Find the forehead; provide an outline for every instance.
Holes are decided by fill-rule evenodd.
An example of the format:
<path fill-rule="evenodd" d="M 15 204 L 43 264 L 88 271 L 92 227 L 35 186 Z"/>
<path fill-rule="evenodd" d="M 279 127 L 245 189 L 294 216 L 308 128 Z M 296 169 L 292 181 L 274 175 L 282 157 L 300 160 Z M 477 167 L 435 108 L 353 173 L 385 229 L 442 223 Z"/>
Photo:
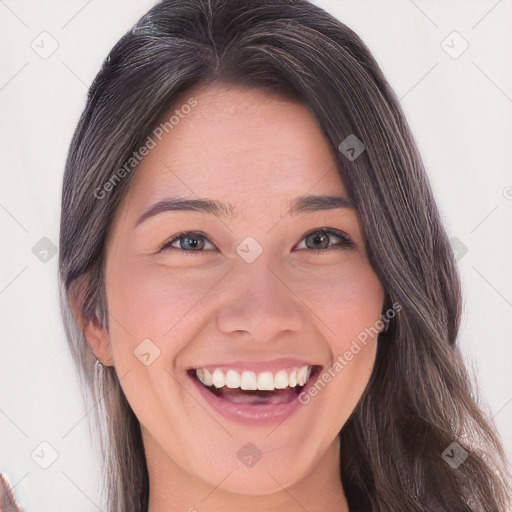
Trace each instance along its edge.
<path fill-rule="evenodd" d="M 185 196 L 212 197 L 241 207 L 259 202 L 260 207 L 275 205 L 286 207 L 292 197 L 308 194 L 347 194 L 337 171 L 337 163 L 330 146 L 313 116 L 304 105 L 285 96 L 257 89 L 226 85 L 215 85 L 184 94 L 171 110 L 161 117 L 159 137 L 152 134 L 154 146 L 139 164 L 129 191 L 130 204 L 138 208 L 161 199 L 165 196 Z M 183 105 L 195 105 L 190 108 Z"/>

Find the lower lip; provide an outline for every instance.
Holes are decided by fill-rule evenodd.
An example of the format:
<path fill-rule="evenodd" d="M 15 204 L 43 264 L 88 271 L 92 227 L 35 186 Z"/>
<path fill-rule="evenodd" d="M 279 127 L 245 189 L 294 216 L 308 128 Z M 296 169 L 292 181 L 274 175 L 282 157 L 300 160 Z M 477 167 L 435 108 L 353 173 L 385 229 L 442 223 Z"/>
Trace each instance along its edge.
<path fill-rule="evenodd" d="M 298 394 L 293 400 L 287 403 L 263 405 L 262 404 L 254 405 L 234 403 L 219 397 L 210 391 L 192 376 L 188 376 L 193 382 L 201 395 L 205 400 L 214 410 L 228 419 L 246 424 L 257 422 L 258 425 L 264 425 L 282 421 L 299 409 L 303 405 L 299 400 Z M 307 392 L 310 386 L 314 384 L 321 372 L 318 372 L 318 374 L 308 380 L 301 393 Z"/>

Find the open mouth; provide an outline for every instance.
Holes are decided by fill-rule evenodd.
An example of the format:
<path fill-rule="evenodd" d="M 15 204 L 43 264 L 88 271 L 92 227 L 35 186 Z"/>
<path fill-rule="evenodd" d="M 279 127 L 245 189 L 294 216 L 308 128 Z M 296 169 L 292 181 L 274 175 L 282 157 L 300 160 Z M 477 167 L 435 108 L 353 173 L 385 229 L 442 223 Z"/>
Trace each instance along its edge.
<path fill-rule="evenodd" d="M 197 381 L 209 391 L 218 397 L 233 403 L 253 405 L 268 405 L 288 403 L 296 399 L 305 387 L 318 376 L 322 368 L 319 364 L 300 368 L 284 369 L 277 372 L 264 372 L 258 373 L 247 371 L 240 372 L 232 370 L 225 372 L 217 369 L 211 373 L 204 369 L 193 369 L 187 370 L 188 375 Z"/>

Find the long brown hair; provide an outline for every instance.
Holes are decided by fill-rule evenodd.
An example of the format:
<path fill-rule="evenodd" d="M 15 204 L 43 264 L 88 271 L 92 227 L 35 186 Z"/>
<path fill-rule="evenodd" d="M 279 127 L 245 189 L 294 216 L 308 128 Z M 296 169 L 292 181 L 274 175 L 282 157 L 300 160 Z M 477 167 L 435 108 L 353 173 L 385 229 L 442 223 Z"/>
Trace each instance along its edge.
<path fill-rule="evenodd" d="M 123 174 L 113 187 L 103 187 L 142 145 L 164 111 L 168 111 L 191 87 L 223 82 L 285 90 L 309 107 L 336 155 L 340 175 L 357 208 L 370 261 L 392 304 L 398 302 L 402 309 L 392 321 L 389 332 L 379 340 L 376 363 L 369 384 L 341 433 L 340 474 L 351 511 L 466 511 L 505 512 L 510 498 L 505 457 L 494 427 L 476 403 L 469 378 L 456 343 L 461 307 L 461 289 L 456 264 L 418 151 L 398 101 L 369 50 L 353 31 L 318 7 L 304 0 L 164 0 L 151 9 L 111 50 L 89 91 L 87 102 L 70 146 L 63 182 L 60 245 L 60 274 L 62 309 L 68 338 L 87 397 L 102 406 L 96 420 L 101 423 L 109 511 L 140 512 L 147 509 L 149 483 L 139 423 L 124 395 L 114 367 L 95 375 L 95 358 L 70 309 L 71 294 L 78 300 L 83 315 L 109 325 L 104 289 L 104 242 L 116 209 L 126 193 L 136 168 Z M 357 159 L 347 159 L 337 148 L 352 133 L 367 146 Z M 451 447 L 468 456 L 455 470 L 442 455 Z"/>

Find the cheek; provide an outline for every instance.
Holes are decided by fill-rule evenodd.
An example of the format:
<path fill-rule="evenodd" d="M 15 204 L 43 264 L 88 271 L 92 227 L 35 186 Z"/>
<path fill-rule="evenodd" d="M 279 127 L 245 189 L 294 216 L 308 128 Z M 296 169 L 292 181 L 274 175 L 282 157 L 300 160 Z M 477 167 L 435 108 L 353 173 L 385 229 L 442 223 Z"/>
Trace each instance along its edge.
<path fill-rule="evenodd" d="M 322 382 L 316 384 L 317 391 L 311 390 L 311 397 L 304 397 L 305 401 L 319 399 L 325 403 L 326 415 L 325 422 L 333 427 L 333 431 L 338 432 L 353 411 L 367 384 L 373 369 L 377 350 L 378 324 L 384 301 L 384 290 L 372 268 L 367 262 L 361 260 L 329 272 L 315 275 L 316 288 L 310 287 L 308 306 L 322 321 L 317 324 L 323 331 L 331 353 L 332 365 L 323 371 Z"/>
<path fill-rule="evenodd" d="M 143 340 L 150 339 L 167 355 L 172 356 L 177 354 L 195 334 L 198 327 L 205 319 L 200 318 L 208 301 L 208 293 L 222 276 L 223 272 L 214 272 L 198 269 L 191 270 L 171 268 L 160 265 L 150 265 L 140 261 L 126 261 L 121 265 L 113 266 L 106 278 L 106 284 L 109 309 L 113 317 L 111 337 L 114 354 L 122 352 L 132 352 Z"/>
<path fill-rule="evenodd" d="M 106 272 L 106 284 L 109 312 L 111 316 L 109 332 L 114 361 L 125 394 L 132 408 L 141 422 L 149 422 L 168 414 L 177 417 L 179 410 L 172 410 L 188 398 L 182 396 L 181 386 L 173 385 L 173 367 L 179 360 L 180 354 L 195 336 L 203 321 L 205 293 L 214 286 L 216 279 L 201 270 L 187 273 L 179 270 L 161 266 L 148 265 L 142 261 L 131 261 L 127 258 L 120 264 L 112 265 Z M 174 419 L 172 429 L 178 433 L 180 428 L 190 428 L 179 424 L 183 421 L 181 415 L 178 420 Z M 145 366 L 144 357 L 149 352 L 149 364 Z"/>
<path fill-rule="evenodd" d="M 364 258 L 353 258 L 353 260 L 347 260 L 345 265 L 312 271 L 307 279 L 301 282 L 301 286 L 297 293 L 318 320 L 317 324 L 332 346 L 333 352 L 344 352 L 351 341 L 361 333 L 374 326 L 381 314 L 384 301 L 384 290 L 373 269 Z"/>
<path fill-rule="evenodd" d="M 142 260 L 132 260 L 112 267 L 107 275 L 107 284 L 109 309 L 124 329 L 131 333 L 132 341 L 138 343 L 146 338 L 158 340 L 163 345 L 172 336 L 174 347 L 179 348 L 179 339 L 186 339 L 186 332 L 192 332 L 207 303 L 212 303 L 214 289 L 228 269 L 196 268 L 174 268 L 163 265 L 148 265 Z M 340 351 L 345 341 L 357 336 L 361 331 L 374 325 L 382 311 L 384 293 L 380 282 L 366 259 L 355 255 L 341 264 L 313 267 L 306 271 L 296 270 L 284 276 L 284 281 L 290 281 L 294 293 L 306 306 L 312 321 L 316 323 L 327 339 L 336 338 Z"/>

